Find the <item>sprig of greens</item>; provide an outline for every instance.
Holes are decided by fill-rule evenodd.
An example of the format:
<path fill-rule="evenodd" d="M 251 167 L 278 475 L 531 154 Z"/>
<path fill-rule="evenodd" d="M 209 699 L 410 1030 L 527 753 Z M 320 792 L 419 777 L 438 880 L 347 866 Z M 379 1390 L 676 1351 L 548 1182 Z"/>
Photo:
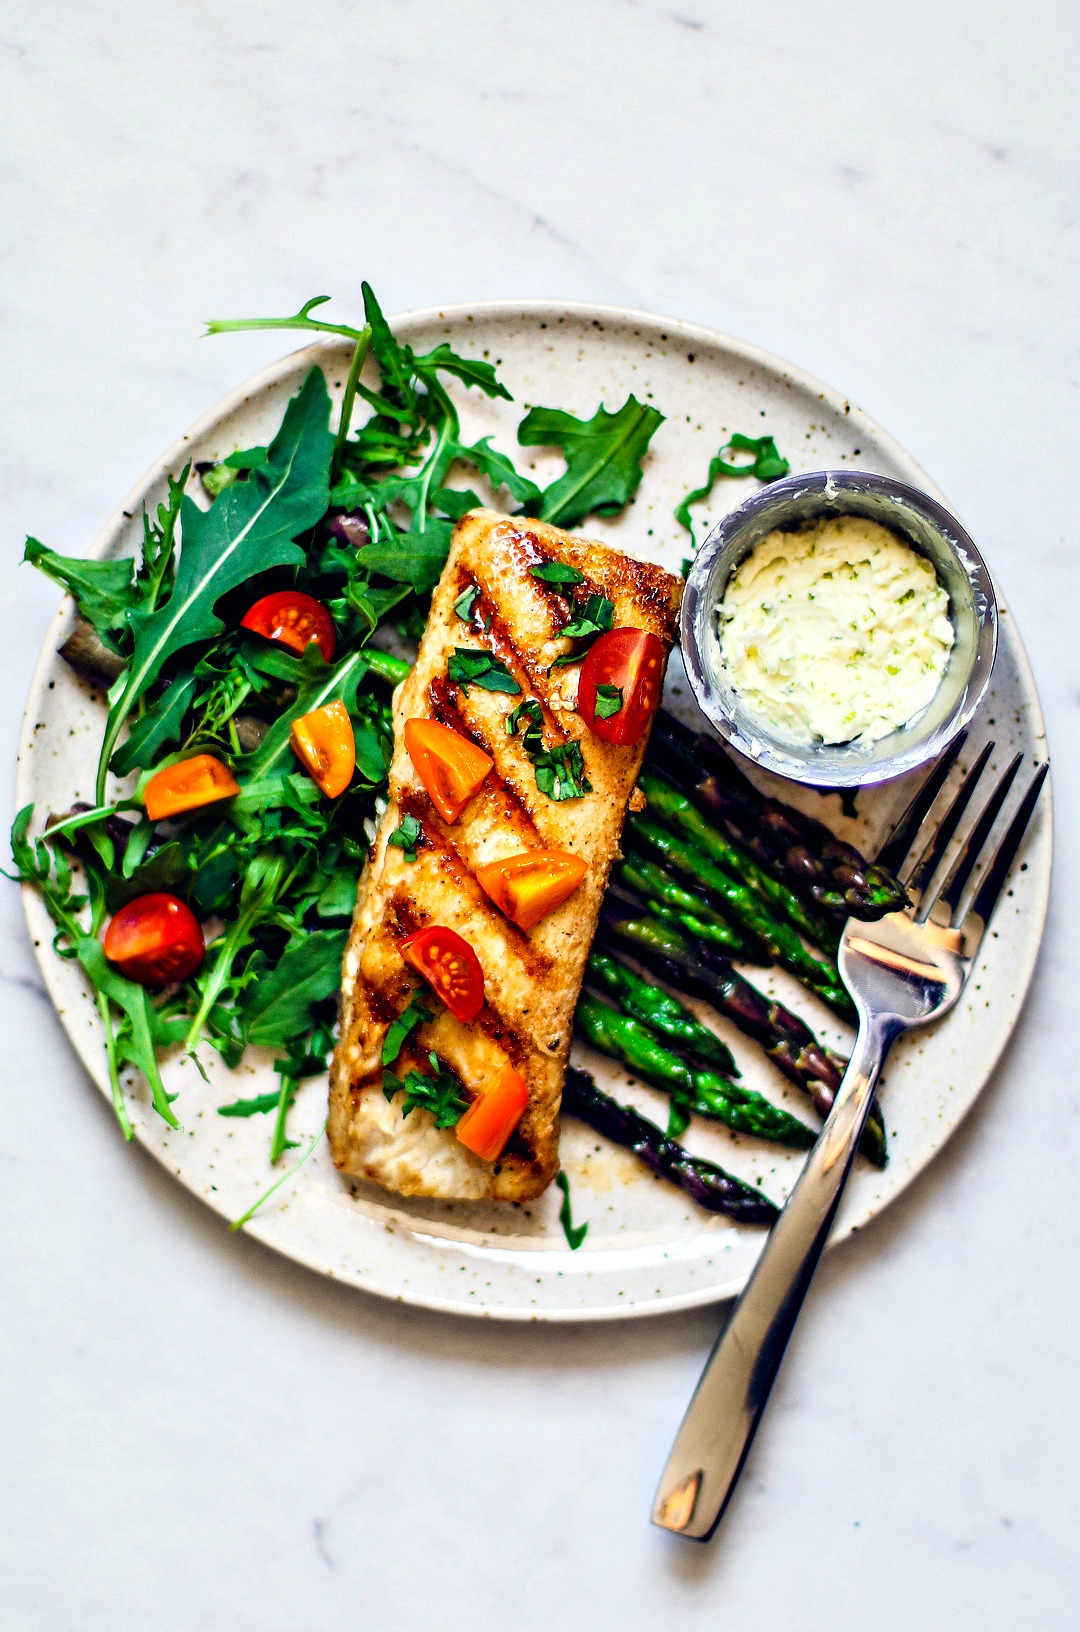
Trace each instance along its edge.
<path fill-rule="evenodd" d="M 691 515 L 692 506 L 710 497 L 716 482 L 722 476 L 738 478 L 753 477 L 767 483 L 781 478 L 790 472 L 790 464 L 779 452 L 771 435 L 754 438 L 735 432 L 710 461 L 706 483 L 687 494 L 674 511 L 675 520 L 690 534 L 692 547 L 696 550 L 698 544 Z M 724 457 L 730 453 L 745 453 L 752 457 L 737 463 Z"/>
<path fill-rule="evenodd" d="M 458 1077 L 441 1063 L 436 1053 L 429 1052 L 431 1075 L 412 1069 L 404 1079 L 399 1079 L 392 1070 L 384 1070 L 383 1083 L 384 1095 L 389 1102 L 403 1088 L 402 1117 L 406 1117 L 416 1108 L 424 1109 L 434 1116 L 436 1128 L 454 1127 L 468 1106 L 462 1085 Z"/>

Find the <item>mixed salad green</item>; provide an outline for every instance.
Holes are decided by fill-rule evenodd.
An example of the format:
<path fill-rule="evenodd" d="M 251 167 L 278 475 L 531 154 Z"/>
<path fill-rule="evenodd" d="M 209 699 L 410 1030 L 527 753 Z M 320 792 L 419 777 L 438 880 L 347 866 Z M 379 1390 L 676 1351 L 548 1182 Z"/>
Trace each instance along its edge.
<path fill-rule="evenodd" d="M 331 323 L 318 314 L 328 296 L 308 301 L 291 317 L 211 322 L 213 335 L 251 328 L 294 330 L 346 339 L 354 347 L 337 425 L 324 372 L 312 367 L 270 443 L 169 478 L 166 498 L 144 522 L 137 558 L 76 561 L 29 538 L 25 557 L 69 592 L 77 603 L 83 671 L 110 679 L 92 802 L 59 814 L 20 810 L 11 833 L 16 878 L 37 886 L 55 926 L 56 953 L 83 965 L 101 1014 L 115 1113 L 126 1138 L 133 1137 L 122 1072 L 131 1065 L 143 1074 L 162 1120 L 180 1126 L 158 1064 L 165 1050 L 213 1048 L 232 1067 L 251 1045 L 273 1050 L 278 1087 L 219 1107 L 222 1117 L 269 1116 L 271 1164 L 289 1150 L 288 1116 L 299 1082 L 328 1068 L 343 951 L 361 869 L 382 804 L 393 743 L 388 694 L 410 665 L 404 653 L 419 638 L 457 519 L 484 500 L 469 482 L 483 483 L 499 504 L 565 527 L 618 512 L 633 499 L 661 412 L 634 399 L 579 420 L 560 408 L 531 407 L 516 427 L 519 446 L 558 449 L 566 469 L 543 488 L 486 438 L 465 441 L 451 386 L 513 400 L 489 361 L 461 356 L 444 343 L 422 354 L 395 339 L 371 288 L 363 285 L 364 326 Z M 128 902 L 163 891 L 187 903 L 207 931 L 206 957 L 192 977 L 156 990 L 127 977 L 106 957 L 101 938 L 107 920 Z M 292 724 L 333 702 L 345 705 L 355 736 L 355 773 L 341 796 L 328 799 L 292 752 Z M 163 769 L 201 754 L 214 755 L 240 785 L 236 796 L 161 822 L 150 819 L 145 803 L 146 784 Z M 331 613 L 336 640 L 331 662 L 311 643 L 300 653 L 241 627 L 255 599 L 283 589 L 312 597 Z M 583 766 L 548 750 L 526 700 L 509 716 L 535 763 L 538 785 L 555 799 L 583 793 Z M 733 437 L 710 467 L 708 484 L 679 506 L 681 524 L 720 474 L 775 476 L 787 470 L 770 438 Z M 485 653 L 463 648 L 457 656 L 463 683 L 506 689 L 500 665 Z M 583 606 L 568 633 L 586 643 L 604 628 L 605 606 Z M 457 1102 L 437 1072 L 414 1085 L 416 1104 Z M 419 838 L 405 820 L 392 839 L 408 854 Z M 400 1047 L 408 1012 L 386 1040 Z M 378 383 L 361 378 L 370 357 Z"/>

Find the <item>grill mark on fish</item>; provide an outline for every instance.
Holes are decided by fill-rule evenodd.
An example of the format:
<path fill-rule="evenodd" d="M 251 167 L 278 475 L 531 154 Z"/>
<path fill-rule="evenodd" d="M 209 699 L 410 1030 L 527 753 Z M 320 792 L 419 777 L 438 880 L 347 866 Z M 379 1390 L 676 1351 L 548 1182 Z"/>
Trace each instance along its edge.
<path fill-rule="evenodd" d="M 433 718 L 464 736 L 493 760 L 493 768 L 481 788 L 480 793 L 499 794 L 503 798 L 507 811 L 521 829 L 527 829 L 535 838 L 539 846 L 543 843 L 525 796 L 498 770 L 494 746 L 479 728 L 465 721 L 457 706 L 458 688 L 443 676 L 436 676 L 429 684 L 429 704 Z"/>
<path fill-rule="evenodd" d="M 546 731 L 558 740 L 550 746 L 555 746 L 568 740 L 568 736 L 555 716 L 550 705 L 551 683 L 547 668 L 522 651 L 513 638 L 497 606 L 489 597 L 486 587 L 470 569 L 462 567 L 454 587 L 475 588 L 479 593 L 472 606 L 470 627 L 484 640 L 486 649 L 507 668 L 521 689 L 522 697 L 533 696 L 540 704 Z M 558 638 L 560 626 L 550 619 L 549 638 Z M 566 622 L 564 603 L 562 617 Z"/>

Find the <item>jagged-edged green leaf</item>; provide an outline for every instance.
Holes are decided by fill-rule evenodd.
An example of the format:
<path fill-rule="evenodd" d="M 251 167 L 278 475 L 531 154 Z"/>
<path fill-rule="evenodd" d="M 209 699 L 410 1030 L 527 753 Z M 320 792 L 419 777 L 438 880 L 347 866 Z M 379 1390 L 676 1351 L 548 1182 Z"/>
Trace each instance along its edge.
<path fill-rule="evenodd" d="M 642 478 L 642 462 L 652 437 L 665 417 L 654 407 L 640 403 L 631 394 L 622 407 L 613 413 L 600 406 L 590 420 L 579 420 L 565 411 L 541 407 L 534 408 L 526 415 L 518 429 L 518 442 L 524 446 L 555 446 L 561 449 L 568 465 L 565 473 L 542 492 L 538 512 L 540 518 L 568 528 L 578 524 L 588 513 L 615 514 L 630 501 Z"/>
<path fill-rule="evenodd" d="M 135 583 L 135 563 L 133 559 L 81 560 L 60 555 L 31 536 L 26 539 L 24 560 L 42 570 L 75 599 L 82 615 L 100 634 L 105 635 L 122 627 L 139 600 L 139 592 Z"/>
<path fill-rule="evenodd" d="M 123 776 L 135 769 L 151 765 L 163 749 L 180 740 L 183 719 L 191 703 L 197 684 L 197 677 L 192 673 L 176 680 L 164 690 L 131 729 L 129 737 L 112 757 L 110 768 L 116 776 Z"/>
<path fill-rule="evenodd" d="M 286 1046 L 309 1030 L 313 1022 L 313 1008 L 316 1003 L 333 995 L 340 983 L 342 962 L 348 930 L 329 930 L 310 931 L 285 951 L 272 970 L 247 990 L 244 1002 L 244 1016 L 248 1041 L 261 1046 Z"/>

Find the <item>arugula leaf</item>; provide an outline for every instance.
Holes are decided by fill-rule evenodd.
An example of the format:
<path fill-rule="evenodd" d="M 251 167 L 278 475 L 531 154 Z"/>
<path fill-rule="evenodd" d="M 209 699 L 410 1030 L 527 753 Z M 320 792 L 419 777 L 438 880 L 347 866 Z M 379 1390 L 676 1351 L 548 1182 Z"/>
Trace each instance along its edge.
<path fill-rule="evenodd" d="M 245 482 L 226 489 L 205 513 L 186 495 L 181 504 L 183 543 L 175 582 L 166 603 L 150 612 L 136 611 L 129 615 L 135 646 L 119 695 L 110 708 L 98 769 L 98 802 L 103 803 L 107 769 L 121 728 L 137 699 L 146 691 L 170 656 L 196 641 L 214 637 L 225 628 L 213 609 L 220 597 L 250 577 L 278 565 L 301 564 L 305 554 L 293 539 L 320 520 L 329 504 L 329 462 L 334 441 L 328 427 L 330 402 L 324 377 L 318 368 L 312 369 L 299 393 L 290 401 L 280 429 L 269 448 L 265 465 Z"/>
<path fill-rule="evenodd" d="M 480 595 L 479 585 L 472 584 L 454 601 L 454 612 L 461 620 L 467 623 L 471 622 L 471 615 L 473 606 L 476 600 Z"/>
<path fill-rule="evenodd" d="M 134 769 L 152 765 L 162 750 L 181 739 L 183 719 L 191 704 L 198 682 L 196 674 L 192 673 L 174 681 L 151 704 L 131 729 L 128 739 L 112 756 L 110 768 L 116 777 L 124 776 Z"/>
<path fill-rule="evenodd" d="M 579 1249 L 588 1233 L 588 1223 L 577 1226 L 573 1225 L 571 1209 L 569 1181 L 564 1171 L 560 1170 L 556 1177 L 556 1183 L 562 1192 L 563 1199 L 560 1208 L 559 1217 L 568 1245 L 572 1251 Z"/>
<path fill-rule="evenodd" d="M 442 486 L 430 493 L 429 500 L 432 507 L 445 513 L 455 523 L 470 511 L 482 507 L 482 500 L 472 489 L 455 489 Z"/>
<path fill-rule="evenodd" d="M 419 1025 L 429 1023 L 434 1019 L 433 1013 L 427 1009 L 414 997 L 393 1022 L 385 1035 L 382 1048 L 381 1059 L 382 1066 L 389 1066 L 397 1059 L 406 1040 L 413 1029 Z"/>
<path fill-rule="evenodd" d="M 508 457 L 490 445 L 491 437 L 486 436 L 471 444 L 456 442 L 452 445 L 452 457 L 471 465 L 486 477 L 493 489 L 506 488 L 513 499 L 525 506 L 534 505 L 540 498 L 540 488 L 532 479 L 518 472 Z"/>
<path fill-rule="evenodd" d="M 442 1065 L 434 1051 L 428 1055 L 432 1070 L 431 1076 L 412 1069 L 404 1079 L 400 1079 L 389 1069 L 383 1071 L 383 1093 L 389 1102 L 399 1090 L 406 1090 L 401 1112 L 404 1119 L 415 1108 L 427 1109 L 434 1117 L 436 1127 L 445 1128 L 455 1125 L 467 1107 L 462 1086 L 458 1078 Z"/>
<path fill-rule="evenodd" d="M 447 670 L 448 678 L 459 685 L 467 695 L 468 685 L 475 685 L 485 690 L 519 696 L 521 688 L 504 663 L 485 650 L 456 648 L 448 660 Z"/>
<path fill-rule="evenodd" d="M 351 917 L 355 906 L 359 879 L 359 875 L 344 868 L 339 860 L 337 868 L 331 875 L 327 883 L 315 900 L 315 910 L 321 918 Z"/>
<path fill-rule="evenodd" d="M 400 533 L 391 541 L 383 541 L 365 546 L 362 553 L 363 566 L 395 581 L 409 584 L 417 594 L 424 594 L 433 589 L 440 577 L 448 556 L 452 531 L 451 522 L 429 517 L 424 531 L 412 530 Z"/>
<path fill-rule="evenodd" d="M 710 497 L 716 482 L 721 475 L 738 478 L 753 476 L 766 483 L 788 475 L 791 465 L 778 451 L 773 436 L 751 438 L 736 432 L 720 449 L 710 462 L 705 484 L 687 494 L 674 511 L 675 520 L 690 533 L 693 547 L 697 549 L 697 541 L 690 512 L 691 506 Z M 724 455 L 730 452 L 742 452 L 754 456 L 747 461 L 736 464 L 725 459 Z"/>
<path fill-rule="evenodd" d="M 244 1118 L 278 1109 L 280 1090 L 275 1090 L 247 1099 L 240 1099 L 217 1108 L 217 1115 L 228 1117 Z"/>
<path fill-rule="evenodd" d="M 48 548 L 34 537 L 27 537 L 23 560 L 42 570 L 77 601 L 80 613 L 103 637 L 125 627 L 129 613 L 138 605 L 140 597 L 135 583 L 135 561 L 129 558 L 114 560 L 82 560 L 66 557 Z"/>
<path fill-rule="evenodd" d="M 556 802 L 581 797 L 593 789 L 586 776 L 580 741 L 574 740 L 536 755 L 533 759 L 536 783 L 539 790 Z"/>
<path fill-rule="evenodd" d="M 412 377 L 411 354 L 395 340 L 371 286 L 364 280 L 362 290 L 366 320 L 371 330 L 371 349 L 379 367 L 384 389 L 393 403 L 404 409 L 410 418 L 415 418 L 417 395 Z"/>
<path fill-rule="evenodd" d="M 342 960 L 349 931 L 328 929 L 307 932 L 300 941 L 286 949 L 273 969 L 248 989 L 243 1007 L 247 1038 L 253 1044 L 265 1046 L 283 1046 L 312 1027 L 314 1005 L 333 995 L 340 985 Z"/>
<path fill-rule="evenodd" d="M 510 393 L 497 378 L 494 366 L 480 359 L 464 358 L 453 352 L 448 343 L 443 342 L 429 352 L 422 354 L 414 354 L 407 348 L 415 372 L 422 377 L 433 375 L 438 372 L 445 373 L 457 378 L 467 385 L 477 387 L 491 398 L 501 398 L 508 401 L 513 400 Z"/>
<path fill-rule="evenodd" d="M 629 503 L 642 479 L 642 462 L 652 437 L 665 418 L 657 409 L 640 403 L 631 394 L 622 407 L 613 413 L 600 406 L 590 420 L 579 420 L 561 410 L 539 407 L 531 409 L 518 428 L 518 442 L 524 446 L 556 446 L 562 449 L 567 465 L 566 473 L 541 493 L 538 518 L 571 528 L 592 512 L 604 515 L 615 514 Z"/>
<path fill-rule="evenodd" d="M 410 862 L 415 862 L 417 858 L 417 845 L 423 831 L 421 822 L 414 815 L 406 814 L 397 828 L 390 834 L 387 842 L 402 849 L 405 859 Z"/>
<path fill-rule="evenodd" d="M 601 684 L 596 687 L 595 714 L 597 718 L 609 718 L 619 713 L 623 707 L 624 701 L 622 688 L 611 685 L 605 685 Z"/>
<path fill-rule="evenodd" d="M 128 980 L 108 964 L 100 942 L 94 936 L 82 936 L 75 943 L 76 954 L 96 989 L 122 1010 L 128 1022 L 127 1034 L 121 1036 L 122 1053 L 143 1072 L 150 1087 L 154 1109 L 171 1128 L 180 1128 L 161 1078 L 156 1054 L 152 1010 L 147 989 Z"/>
<path fill-rule="evenodd" d="M 542 581 L 558 585 L 573 586 L 584 582 L 584 574 L 572 566 L 557 560 L 551 560 L 529 569 L 532 576 Z"/>

